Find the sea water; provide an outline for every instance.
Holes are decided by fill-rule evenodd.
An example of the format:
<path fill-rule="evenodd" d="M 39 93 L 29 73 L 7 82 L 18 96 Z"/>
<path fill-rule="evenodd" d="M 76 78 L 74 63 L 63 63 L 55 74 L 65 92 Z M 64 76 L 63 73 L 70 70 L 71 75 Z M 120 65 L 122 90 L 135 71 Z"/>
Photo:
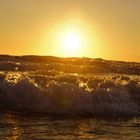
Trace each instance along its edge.
<path fill-rule="evenodd" d="M 70 118 L 66 117 L 61 117 L 37 116 L 33 116 L 30 114 L 26 115 L 16 114 L 11 112 L 7 112 L 7 113 L 0 114 L 0 139 L 3 140 L 41 140 L 64 139 L 68 140 L 75 139 L 85 139 L 106 140 L 139 140 L 140 138 L 140 118 L 132 118 L 126 119 L 122 118 L 112 119 L 106 119 L 88 118 L 74 117 Z"/>
<path fill-rule="evenodd" d="M 0 132 L 0 139 L 7 139 L 11 140 L 22 139 L 31 139 L 35 140 L 50 139 L 104 139 L 133 139 L 131 140 L 140 139 L 140 79 L 139 73 L 140 63 L 129 63 L 109 61 L 97 60 L 96 61 L 87 59 L 71 59 L 61 60 L 57 58 L 51 58 L 43 60 L 35 57 L 25 57 L 24 59 L 19 57 L 7 57 L 0 57 Z"/>

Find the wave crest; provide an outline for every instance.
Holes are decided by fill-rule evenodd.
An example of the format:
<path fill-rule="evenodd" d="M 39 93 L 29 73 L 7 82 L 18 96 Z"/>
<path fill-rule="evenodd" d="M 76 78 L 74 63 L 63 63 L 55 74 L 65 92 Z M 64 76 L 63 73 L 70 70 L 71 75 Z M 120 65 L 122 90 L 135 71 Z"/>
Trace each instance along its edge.
<path fill-rule="evenodd" d="M 8 108 L 13 109 L 18 111 L 22 111 L 26 112 L 26 111 L 42 113 L 67 114 L 102 116 L 102 115 L 111 116 L 135 116 L 140 114 L 140 84 L 139 77 L 124 75 L 84 75 L 70 74 L 61 72 L 47 71 L 38 71 L 33 72 L 0 72 L 0 101 L 2 106 Z"/>

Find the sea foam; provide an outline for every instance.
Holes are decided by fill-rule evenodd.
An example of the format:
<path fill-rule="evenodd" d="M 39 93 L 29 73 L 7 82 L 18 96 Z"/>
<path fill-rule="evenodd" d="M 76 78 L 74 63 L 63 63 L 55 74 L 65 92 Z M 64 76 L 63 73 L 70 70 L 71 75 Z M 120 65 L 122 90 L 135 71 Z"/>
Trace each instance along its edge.
<path fill-rule="evenodd" d="M 17 111 L 26 112 L 42 113 L 57 114 L 64 115 L 62 114 L 71 115 L 76 115 L 99 116 L 136 116 L 140 115 L 140 85 L 139 76 L 126 75 L 118 74 L 100 74 L 96 75 L 86 74 L 67 73 L 51 70 L 42 70 L 44 71 L 38 70 L 40 71 L 34 71 L 18 72 L 14 71 L 12 72 L 2 71 L 0 74 L 0 98 L 1 106 L 4 108 Z"/>

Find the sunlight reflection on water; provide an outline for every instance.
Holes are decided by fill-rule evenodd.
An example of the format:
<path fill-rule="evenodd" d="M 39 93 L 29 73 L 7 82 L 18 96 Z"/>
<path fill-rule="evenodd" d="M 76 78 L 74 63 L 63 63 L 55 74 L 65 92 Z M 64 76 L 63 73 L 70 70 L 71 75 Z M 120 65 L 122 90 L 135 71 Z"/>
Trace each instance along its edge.
<path fill-rule="evenodd" d="M 121 119 L 113 120 L 98 119 L 92 118 L 64 118 L 59 117 L 59 118 L 39 116 L 34 117 L 32 116 L 23 115 L 19 115 L 12 113 L 4 113 L 0 115 L 0 139 L 8 140 L 29 139 L 39 140 L 40 139 L 100 139 L 105 140 L 120 139 L 125 140 L 129 138 L 129 139 L 136 140 L 140 139 L 140 119 L 138 118 L 137 118 L 126 120 Z"/>

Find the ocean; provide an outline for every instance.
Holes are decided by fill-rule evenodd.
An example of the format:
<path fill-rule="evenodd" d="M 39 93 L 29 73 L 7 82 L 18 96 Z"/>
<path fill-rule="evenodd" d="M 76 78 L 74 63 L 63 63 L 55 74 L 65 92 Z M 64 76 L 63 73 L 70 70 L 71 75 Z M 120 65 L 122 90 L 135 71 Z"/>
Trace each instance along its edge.
<path fill-rule="evenodd" d="M 0 139 L 3 140 L 48 140 L 63 139 L 67 140 L 80 139 L 85 140 L 83 139 L 104 140 L 139 140 L 140 138 L 140 118 L 122 119 L 123 118 L 112 119 L 94 118 L 74 117 L 70 118 L 66 117 L 62 117 L 54 116 L 56 117 L 42 116 L 32 116 L 31 113 L 23 115 L 10 112 L 6 112 L 1 114 L 0 115 Z"/>
<path fill-rule="evenodd" d="M 105 140 L 122 139 L 129 139 L 136 140 L 140 139 L 140 67 L 140 63 L 116 61 L 110 61 L 101 59 L 79 58 L 60 58 L 48 56 L 0 56 L 0 131 L 0 139 L 13 140 L 23 139 L 27 140 L 33 139 L 33 140 L 56 139 L 101 139 Z"/>

